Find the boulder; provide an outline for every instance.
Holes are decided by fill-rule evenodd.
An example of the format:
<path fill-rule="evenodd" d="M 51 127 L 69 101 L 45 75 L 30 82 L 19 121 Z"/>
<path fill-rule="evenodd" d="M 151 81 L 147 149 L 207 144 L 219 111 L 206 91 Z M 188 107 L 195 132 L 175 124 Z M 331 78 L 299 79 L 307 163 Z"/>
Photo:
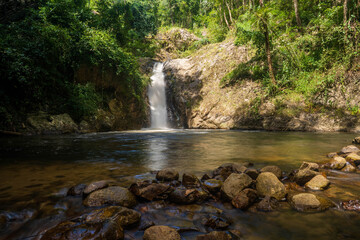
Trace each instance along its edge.
<path fill-rule="evenodd" d="M 310 193 L 301 193 L 299 194 L 293 195 L 290 199 L 290 205 L 295 209 L 298 211 L 303 212 L 316 212 L 323 211 L 334 205 L 331 202 L 324 198 L 315 195 Z"/>
<path fill-rule="evenodd" d="M 182 178 L 182 182 L 183 186 L 187 187 L 188 188 L 200 187 L 200 182 L 198 178 L 193 174 L 184 173 Z"/>
<path fill-rule="evenodd" d="M 294 176 L 293 179 L 296 183 L 302 186 L 312 179 L 312 178 L 321 173 L 308 169 L 304 169 L 297 171 Z"/>
<path fill-rule="evenodd" d="M 233 173 L 242 173 L 246 171 L 247 167 L 251 165 L 250 163 L 246 162 L 244 163 L 227 163 L 223 164 L 212 172 L 212 174 L 213 178 L 217 176 L 221 176 L 222 178 L 220 179 L 224 181 Z"/>
<path fill-rule="evenodd" d="M 242 173 L 240 174 L 236 173 L 232 173 L 226 180 L 223 184 L 221 188 L 221 191 L 226 200 L 231 200 L 237 195 L 245 188 L 249 187 L 252 184 L 253 180 L 246 174 Z"/>
<path fill-rule="evenodd" d="M 254 180 L 256 180 L 257 176 L 258 178 L 259 172 L 257 169 L 252 169 L 250 168 L 248 169 L 244 172 Z"/>
<path fill-rule="evenodd" d="M 306 169 L 315 171 L 319 171 L 319 165 L 317 163 L 307 162 L 303 162 L 299 169 L 300 170 L 304 170 Z"/>
<path fill-rule="evenodd" d="M 78 126 L 68 114 L 50 115 L 44 112 L 38 112 L 40 113 L 34 115 L 30 115 L 27 119 L 27 123 L 29 124 L 31 128 L 33 128 L 36 133 L 43 134 L 73 133 L 78 131 Z"/>
<path fill-rule="evenodd" d="M 160 181 L 169 181 L 178 180 L 179 176 L 179 174 L 176 170 L 168 168 L 159 171 L 156 176 L 156 179 Z"/>
<path fill-rule="evenodd" d="M 267 212 L 272 211 L 278 208 L 279 205 L 277 199 L 273 197 L 267 196 L 261 200 L 256 206 L 257 210 Z"/>
<path fill-rule="evenodd" d="M 273 197 L 279 200 L 283 199 L 286 195 L 286 191 L 285 187 L 273 173 L 269 172 L 264 172 L 259 175 L 256 181 L 257 181 L 256 185 L 256 189 L 259 196 L 268 196 Z"/>
<path fill-rule="evenodd" d="M 360 144 L 360 137 L 355 137 L 352 141 L 353 144 Z"/>
<path fill-rule="evenodd" d="M 79 196 L 83 195 L 84 189 L 85 189 L 87 185 L 85 184 L 79 184 L 77 185 L 72 187 L 68 190 L 67 195 L 70 196 Z"/>
<path fill-rule="evenodd" d="M 82 222 L 67 221 L 59 224 L 53 228 L 48 230 L 42 235 L 41 240 L 85 240 L 89 239 L 108 240 L 113 240 L 124 239 L 124 233 L 122 227 L 118 225 L 113 221 L 108 221 L 100 223 Z"/>
<path fill-rule="evenodd" d="M 330 162 L 330 167 L 331 169 L 340 170 L 346 165 L 346 161 L 345 158 L 341 157 L 334 157 Z"/>
<path fill-rule="evenodd" d="M 246 188 L 237 195 L 232 199 L 232 205 L 237 208 L 243 210 L 248 208 L 254 203 L 257 198 L 257 193 L 254 189 Z"/>
<path fill-rule="evenodd" d="M 340 152 L 340 154 L 345 154 L 356 153 L 360 151 L 360 149 L 353 145 L 349 145 L 347 146 L 342 148 Z"/>
<path fill-rule="evenodd" d="M 306 187 L 312 190 L 323 190 L 327 188 L 330 185 L 330 181 L 325 177 L 321 175 L 316 175 L 318 176 L 313 177 L 310 181 L 305 184 Z"/>
<path fill-rule="evenodd" d="M 196 240 L 230 240 L 233 238 L 230 235 L 225 232 L 221 231 L 214 231 L 207 234 L 202 235 L 198 235 L 196 238 Z"/>
<path fill-rule="evenodd" d="M 95 210 L 85 216 L 85 221 L 87 222 L 98 223 L 107 221 L 109 219 L 116 222 L 119 225 L 125 228 L 134 224 L 139 223 L 141 217 L 140 213 L 134 210 L 119 206 L 110 206 L 104 208 Z"/>
<path fill-rule="evenodd" d="M 178 232 L 173 228 L 166 226 L 154 226 L 147 228 L 144 233 L 143 239 L 146 240 L 181 240 L 181 238 Z"/>
<path fill-rule="evenodd" d="M 213 179 L 207 179 L 209 180 L 205 180 L 203 184 L 209 191 L 211 193 L 215 194 L 220 191 L 221 187 L 222 187 L 223 183 L 221 180 Z"/>
<path fill-rule="evenodd" d="M 90 193 L 95 191 L 101 189 L 105 188 L 109 186 L 108 181 L 104 180 L 99 181 L 95 182 L 89 184 L 84 190 L 83 193 L 86 195 L 90 194 Z"/>
<path fill-rule="evenodd" d="M 272 172 L 276 177 L 280 179 L 282 177 L 282 173 L 281 169 L 277 166 L 267 166 L 263 167 L 260 171 L 261 173 L 266 172 Z"/>
<path fill-rule="evenodd" d="M 106 205 L 119 205 L 125 207 L 134 207 L 137 203 L 136 198 L 128 189 L 121 187 L 117 186 L 114 186 L 98 190 L 91 193 L 87 196 L 83 203 L 85 206 L 92 207 Z"/>
<path fill-rule="evenodd" d="M 149 201 L 156 200 L 163 200 L 167 199 L 169 194 L 173 191 L 174 191 L 174 188 L 167 184 L 161 183 L 153 183 L 149 181 L 143 181 L 145 182 L 140 182 L 132 184 L 129 189 L 134 195 L 141 198 Z"/>
<path fill-rule="evenodd" d="M 356 199 L 358 200 L 352 200 L 341 202 L 341 207 L 345 210 L 351 211 L 355 211 L 360 212 L 360 200 Z"/>

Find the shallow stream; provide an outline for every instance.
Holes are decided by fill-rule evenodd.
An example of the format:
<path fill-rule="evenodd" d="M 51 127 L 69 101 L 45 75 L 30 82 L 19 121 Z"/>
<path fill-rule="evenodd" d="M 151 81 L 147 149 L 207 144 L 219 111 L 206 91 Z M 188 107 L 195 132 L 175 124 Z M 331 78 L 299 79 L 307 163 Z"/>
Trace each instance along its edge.
<path fill-rule="evenodd" d="M 193 173 L 200 177 L 224 163 L 248 161 L 254 163 L 257 169 L 267 165 L 276 165 L 286 172 L 298 168 L 303 161 L 325 162 L 327 153 L 340 150 L 344 146 L 349 145 L 356 134 L 344 133 L 310 133 L 288 132 L 180 130 L 156 131 L 151 130 L 73 135 L 0 138 L 0 213 L 13 214 L 13 224 L 0 234 L 0 239 L 32 239 L 42 230 L 64 219 L 75 216 L 83 210 L 80 200 L 64 197 L 68 188 L 79 183 L 88 183 L 99 180 L 113 180 L 127 187 L 137 179 L 146 179 L 155 177 L 151 171 L 169 167 L 177 169 L 180 173 L 187 172 Z M 339 209 L 333 209 L 320 213 L 300 213 L 285 207 L 278 211 L 267 213 L 237 210 L 225 205 L 215 203 L 211 205 L 222 209 L 231 222 L 230 228 L 239 230 L 243 233 L 244 239 L 360 239 L 360 214 L 352 212 L 345 212 Z M 360 175 L 333 171 L 328 173 L 328 178 L 331 182 L 330 188 L 322 193 L 338 204 L 340 200 L 358 199 L 360 195 Z M 179 227 L 197 224 L 191 209 L 199 206 L 178 208 L 170 206 L 154 207 L 156 224 L 165 224 Z M 141 232 L 127 231 L 126 239 L 141 239 Z M 194 239 L 196 234 L 189 230 L 181 234 L 184 239 Z M 18 219 L 21 214 L 32 215 L 31 219 L 25 223 Z"/>

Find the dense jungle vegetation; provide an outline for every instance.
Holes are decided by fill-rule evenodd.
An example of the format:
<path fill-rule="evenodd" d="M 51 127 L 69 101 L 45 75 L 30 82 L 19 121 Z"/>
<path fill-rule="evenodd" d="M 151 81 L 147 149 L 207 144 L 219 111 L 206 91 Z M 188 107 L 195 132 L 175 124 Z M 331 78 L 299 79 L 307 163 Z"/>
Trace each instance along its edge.
<path fill-rule="evenodd" d="M 41 110 L 54 114 L 67 112 L 77 121 L 92 114 L 104 104 L 103 90 L 91 83 L 79 83 L 74 80 L 75 71 L 83 64 L 98 66 L 103 71 L 110 69 L 115 71 L 122 86 L 126 89 L 120 93 L 141 100 L 148 80 L 140 74 L 137 59 L 141 57 L 154 57 L 159 47 L 153 36 L 172 27 L 187 28 L 201 38 L 188 49 L 195 50 L 205 44 L 222 41 L 227 38 L 233 38 L 236 44 L 247 45 L 254 50 L 254 57 L 248 63 L 240 65 L 220 81 L 223 87 L 235 84 L 243 78 L 249 78 L 261 82 L 271 95 L 287 92 L 293 92 L 308 96 L 325 89 L 347 70 L 360 70 L 359 52 L 360 34 L 360 0 L 354 0 L 220 0 L 39 0 L 19 8 L 2 18 L 0 26 L 0 73 L 2 84 L 0 91 L 0 126 L 11 130 L 16 122 L 21 122 L 27 113 Z"/>

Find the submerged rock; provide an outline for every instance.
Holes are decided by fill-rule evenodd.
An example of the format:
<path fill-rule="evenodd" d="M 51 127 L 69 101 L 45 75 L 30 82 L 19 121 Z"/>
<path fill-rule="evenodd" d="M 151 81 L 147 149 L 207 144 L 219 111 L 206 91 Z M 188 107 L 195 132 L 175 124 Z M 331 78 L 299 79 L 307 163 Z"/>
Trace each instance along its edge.
<path fill-rule="evenodd" d="M 182 188 L 178 188 L 170 194 L 169 199 L 172 202 L 179 204 L 190 204 L 196 202 L 201 202 L 208 198 L 208 194 L 204 191 L 201 189 L 190 189 Z"/>
<path fill-rule="evenodd" d="M 230 235 L 225 232 L 221 231 L 214 231 L 207 234 L 202 235 L 198 235 L 196 238 L 196 240 L 230 240 L 233 238 Z"/>
<path fill-rule="evenodd" d="M 115 222 L 119 225 L 123 227 L 127 227 L 139 222 L 141 217 L 140 213 L 134 210 L 119 206 L 111 206 L 96 210 L 86 215 L 85 220 L 87 222 L 91 222 L 95 223 L 104 222 L 110 219 Z"/>
<path fill-rule="evenodd" d="M 158 172 L 156 176 L 156 179 L 160 181 L 169 181 L 178 180 L 179 178 L 179 174 L 176 170 L 169 168 L 165 169 L 163 169 Z"/>
<path fill-rule="evenodd" d="M 254 203 L 257 198 L 257 192 L 253 189 L 247 188 L 242 191 L 232 199 L 232 205 L 237 208 L 243 210 L 248 208 Z"/>
<path fill-rule="evenodd" d="M 345 210 L 351 211 L 355 211 L 360 212 L 360 200 L 351 200 L 347 201 L 341 202 L 341 207 Z"/>
<path fill-rule="evenodd" d="M 143 181 L 145 182 L 140 182 L 132 184 L 129 189 L 134 195 L 143 199 L 145 199 L 149 201 L 156 200 L 162 200 L 167 199 L 169 194 L 175 190 L 170 185 L 162 183 L 152 183 L 148 181 Z"/>
<path fill-rule="evenodd" d="M 84 189 L 85 189 L 87 185 L 85 184 L 79 184 L 77 185 L 72 187 L 68 190 L 67 195 L 70 196 L 79 196 L 83 195 Z"/>
<path fill-rule="evenodd" d="M 305 184 L 306 187 L 311 189 L 312 190 L 323 190 L 327 188 L 330 184 L 330 181 L 325 177 L 321 175 L 316 175 L 318 176 L 313 177 L 310 181 Z"/>
<path fill-rule="evenodd" d="M 204 181 L 203 185 L 209 190 L 209 192 L 214 194 L 220 191 L 221 187 L 222 187 L 223 183 L 221 180 L 213 179 L 209 179 L 205 181 Z"/>
<path fill-rule="evenodd" d="M 334 157 L 330 162 L 330 167 L 331 169 L 340 170 L 346 165 L 346 161 L 345 158 L 341 157 Z"/>
<path fill-rule="evenodd" d="M 88 185 L 84 190 L 83 193 L 86 195 L 90 194 L 90 193 L 95 191 L 101 189 L 108 187 L 109 185 L 108 181 L 104 180 L 100 180 L 102 181 L 93 182 Z"/>
<path fill-rule="evenodd" d="M 111 205 L 118 205 L 126 207 L 133 207 L 137 204 L 136 197 L 127 189 L 122 187 L 116 186 L 112 186 L 114 187 L 110 187 L 103 189 L 98 190 L 89 194 L 84 201 L 83 204 L 90 207 L 106 205 L 106 204 Z"/>
<path fill-rule="evenodd" d="M 240 174 L 236 173 L 232 173 L 226 180 L 223 184 L 221 188 L 221 191 L 223 195 L 226 199 L 231 200 L 243 190 L 251 185 L 253 181 L 247 174 L 242 173 Z"/>
<path fill-rule="evenodd" d="M 279 200 L 283 199 L 286 195 L 286 191 L 285 187 L 273 173 L 269 172 L 264 172 L 259 175 L 256 181 L 257 181 L 256 186 L 257 193 L 261 196 L 270 196 L 275 198 Z"/>
<path fill-rule="evenodd" d="M 298 211 L 303 212 L 316 212 L 323 211 L 334 205 L 331 202 L 324 198 L 315 195 L 310 193 L 301 193 L 299 194 L 293 195 L 290 199 L 290 205 L 295 209 Z"/>
<path fill-rule="evenodd" d="M 181 240 L 181 238 L 178 232 L 173 228 L 166 226 L 154 226 L 147 228 L 144 233 L 143 239 L 146 240 Z"/>
<path fill-rule="evenodd" d="M 267 212 L 272 211 L 277 209 L 279 205 L 278 202 L 278 200 L 276 198 L 268 196 L 267 196 L 259 202 L 256 207 L 258 209 L 256 210 Z"/>
<path fill-rule="evenodd" d="M 204 226 L 212 229 L 226 229 L 229 225 L 229 223 L 224 219 L 215 215 L 211 215 L 202 219 L 202 222 Z"/>
<path fill-rule="evenodd" d="M 301 169 L 295 173 L 295 175 L 293 179 L 296 183 L 302 186 L 312 179 L 312 178 L 321 173 L 308 169 Z"/>
<path fill-rule="evenodd" d="M 282 176 L 282 172 L 280 168 L 276 166 L 266 166 L 260 170 L 261 173 L 265 172 L 269 172 L 273 173 L 276 177 L 280 179 Z"/>

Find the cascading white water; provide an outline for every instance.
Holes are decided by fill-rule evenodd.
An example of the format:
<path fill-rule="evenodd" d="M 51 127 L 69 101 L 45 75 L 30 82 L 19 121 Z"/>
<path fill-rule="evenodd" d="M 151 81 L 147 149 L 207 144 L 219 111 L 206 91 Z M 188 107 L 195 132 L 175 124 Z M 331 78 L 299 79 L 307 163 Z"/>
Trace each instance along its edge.
<path fill-rule="evenodd" d="M 163 69 L 163 63 L 155 63 L 153 70 L 153 74 L 151 77 L 151 84 L 148 89 L 148 95 L 150 104 L 151 114 L 151 128 L 162 129 L 167 127 L 167 108 L 166 104 L 165 85 Z"/>

